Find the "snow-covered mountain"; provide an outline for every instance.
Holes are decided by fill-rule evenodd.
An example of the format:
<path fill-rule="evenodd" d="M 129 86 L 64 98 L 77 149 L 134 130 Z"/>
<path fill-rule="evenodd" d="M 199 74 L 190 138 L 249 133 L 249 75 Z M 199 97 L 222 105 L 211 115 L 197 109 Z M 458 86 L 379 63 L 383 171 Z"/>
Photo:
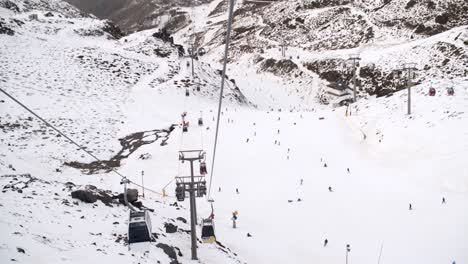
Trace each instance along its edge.
<path fill-rule="evenodd" d="M 96 19 L 59 0 L 0 0 L 0 87 L 29 107 L 103 161 L 98 163 L 0 92 L 0 259 L 5 262 L 38 263 L 86 263 L 93 262 L 134 263 L 342 263 L 347 257 L 350 263 L 463 263 L 468 261 L 468 167 L 465 160 L 468 153 L 468 80 L 466 76 L 466 25 L 446 22 L 442 33 L 413 33 L 410 28 L 383 27 L 376 22 L 377 18 L 400 21 L 397 15 L 424 14 L 425 2 L 418 1 L 404 13 L 393 12 L 403 1 L 363 6 L 365 2 L 335 1 L 313 1 L 311 5 L 297 9 L 296 1 L 238 1 L 220 127 L 220 134 L 212 187 L 217 244 L 198 243 L 199 261 L 190 261 L 189 201 L 176 203 L 174 177 L 190 174 L 189 164 L 178 162 L 178 150 L 205 149 L 210 174 L 219 93 L 225 4 L 218 0 L 201 4 L 196 8 L 178 7 L 193 27 L 173 28 L 174 45 L 160 35 L 157 28 L 123 36 L 113 23 Z M 362 57 L 360 74 L 364 88 L 378 89 L 386 75 L 366 79 L 366 73 L 400 68 L 400 62 L 417 62 L 420 70 L 417 84 L 412 87 L 412 114 L 407 116 L 407 90 L 402 90 L 379 97 L 362 92 L 360 100 L 351 106 L 334 108 L 320 103 L 317 98 L 329 77 L 349 71 L 340 62 L 357 51 Z M 156 241 L 129 248 L 127 244 L 128 209 L 120 204 L 121 178 L 112 169 L 131 179 L 130 188 L 140 190 L 138 200 L 151 210 L 152 226 Z M 331 45 L 335 36 L 327 31 L 327 25 L 342 30 L 354 25 L 337 11 L 344 8 L 346 14 L 360 14 L 377 29 L 380 40 L 357 40 L 360 47 Z M 320 28 L 322 42 L 314 42 L 299 25 L 301 20 L 315 21 L 329 13 L 332 22 Z M 288 34 L 299 43 L 289 46 L 284 59 L 278 49 L 279 32 L 274 23 L 289 18 Z M 182 51 L 188 47 L 193 29 L 197 33 L 197 42 L 209 52 L 195 61 L 193 78 L 190 59 Z M 211 214 L 210 202 L 197 198 L 198 220 Z M 182 133 L 180 114 L 187 111 L 188 133 Z M 444 65 L 423 70 L 423 65 L 447 59 Z M 236 230 L 232 228 L 232 211 L 239 211 Z M 432 14 L 423 20 L 427 27 L 436 18 Z M 428 96 L 429 87 L 437 89 L 435 96 Z M 195 125 L 201 116 L 205 126 Z M 454 95 L 448 95 L 447 88 L 454 88 Z M 77 195 L 76 190 L 88 193 L 83 197 Z M 139 185 L 144 182 L 145 189 L 144 196 Z M 343 34 L 344 42 L 353 42 Z M 352 251 L 346 253 L 347 243 Z M 260 27 L 248 30 L 254 24 Z"/>

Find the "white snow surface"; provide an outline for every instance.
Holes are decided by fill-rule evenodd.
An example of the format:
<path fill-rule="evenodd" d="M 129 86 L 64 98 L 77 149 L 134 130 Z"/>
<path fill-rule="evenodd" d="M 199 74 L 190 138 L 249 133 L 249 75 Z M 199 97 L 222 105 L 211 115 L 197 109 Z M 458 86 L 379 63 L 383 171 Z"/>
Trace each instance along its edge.
<path fill-rule="evenodd" d="M 50 18 L 40 17 L 41 21 L 28 21 L 28 13 L 14 14 L 2 11 L 2 15 L 23 19 L 28 23 L 17 28 L 14 36 L 0 35 L 0 85 L 7 91 L 102 159 L 109 159 L 121 148 L 118 139 L 136 132 L 167 128 L 180 122 L 180 113 L 188 111 L 189 133 L 183 133 L 178 125 L 164 147 L 160 141 L 139 147 L 117 170 L 135 182 L 141 183 L 141 171 L 145 172 L 144 185 L 160 193 L 164 187 L 170 197 L 163 198 L 147 189 L 143 203 L 156 211 L 152 215 L 153 231 L 159 234 L 156 242 L 146 246 L 149 253 L 127 248 L 123 241 L 115 242 L 117 235 L 126 236 L 128 210 L 121 206 L 106 207 L 101 202 L 75 205 L 63 183 L 70 182 L 121 192 L 120 177 L 112 173 L 87 174 L 62 164 L 68 161 L 91 162 L 91 158 L 49 129 L 4 95 L 0 94 L 0 185 L 2 189 L 13 182 L 28 182 L 27 176 L 5 176 L 28 173 L 37 179 L 20 193 L 6 188 L 0 195 L 0 259 L 6 263 L 13 259 L 21 263 L 97 263 L 102 261 L 116 263 L 170 263 L 170 259 L 155 244 L 164 243 L 178 247 L 183 255 L 177 258 L 183 263 L 336 263 L 345 261 L 347 243 L 350 247 L 349 263 L 435 263 L 468 262 L 468 101 L 468 79 L 436 80 L 412 88 L 413 115 L 406 115 L 406 90 L 384 98 L 365 97 L 351 107 L 351 115 L 347 115 L 345 107 L 333 109 L 318 105 L 303 94 L 313 97 L 315 89 L 292 93 L 279 78 L 266 74 L 255 74 L 245 61 L 228 67 L 227 75 L 235 80 L 241 91 L 253 105 L 240 104 L 235 100 L 231 82 L 222 111 L 219 140 L 211 192 L 214 201 L 217 240 L 229 249 L 226 254 L 213 244 L 198 244 L 199 261 L 190 261 L 190 236 L 183 231 L 165 235 L 164 222 L 172 222 L 187 231 L 190 225 L 172 219 L 180 216 L 189 219 L 189 199 L 182 203 L 180 210 L 173 206 L 174 177 L 189 175 L 189 165 L 178 161 L 178 150 L 203 149 L 207 151 L 208 170 L 211 174 L 218 86 L 221 79 L 208 64 L 218 65 L 214 56 L 208 56 L 196 67 L 206 84 L 199 93 L 190 89 L 191 97 L 185 97 L 185 89 L 173 82 L 190 79 L 190 68 L 173 53 L 165 59 L 144 51 L 163 44 L 151 39 L 151 31 L 137 33 L 118 41 L 109 40 L 105 37 L 80 37 L 73 29 L 94 28 L 102 22 L 89 18 Z M 205 198 L 197 199 L 198 219 L 210 215 L 210 205 Z M 231 215 L 236 210 L 240 213 L 236 228 L 232 228 Z M 435 87 L 438 93 L 433 97 L 427 95 L 428 87 Z M 201 114 L 205 120 L 204 127 L 195 126 Z M 455 88 L 455 96 L 447 96 L 446 87 Z M 151 159 L 140 160 L 139 155 L 150 153 Z M 17 247 L 24 249 L 25 254 L 18 252 Z M 61 203 L 69 199 L 71 206 Z"/>

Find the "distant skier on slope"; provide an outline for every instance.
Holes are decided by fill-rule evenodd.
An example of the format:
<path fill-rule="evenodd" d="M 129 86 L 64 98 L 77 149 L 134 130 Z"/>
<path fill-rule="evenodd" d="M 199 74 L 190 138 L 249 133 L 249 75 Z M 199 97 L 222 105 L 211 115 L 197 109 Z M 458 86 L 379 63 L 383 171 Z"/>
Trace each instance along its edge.
<path fill-rule="evenodd" d="M 446 202 L 445 197 L 442 197 L 442 204 L 445 204 Z"/>
<path fill-rule="evenodd" d="M 333 190 L 331 186 L 328 187 L 329 192 L 333 192 Z"/>
<path fill-rule="evenodd" d="M 239 194 L 239 191 L 237 187 L 236 189 L 236 193 Z"/>
<path fill-rule="evenodd" d="M 412 204 L 410 202 L 409 206 L 409 210 L 412 210 Z"/>
<path fill-rule="evenodd" d="M 328 239 L 325 239 L 324 242 L 324 247 L 326 247 L 328 243 Z"/>
<path fill-rule="evenodd" d="M 350 173 L 350 169 L 348 168 L 347 167 L 347 172 Z"/>
<path fill-rule="evenodd" d="M 300 185 L 303 185 L 303 179 L 300 180 Z"/>

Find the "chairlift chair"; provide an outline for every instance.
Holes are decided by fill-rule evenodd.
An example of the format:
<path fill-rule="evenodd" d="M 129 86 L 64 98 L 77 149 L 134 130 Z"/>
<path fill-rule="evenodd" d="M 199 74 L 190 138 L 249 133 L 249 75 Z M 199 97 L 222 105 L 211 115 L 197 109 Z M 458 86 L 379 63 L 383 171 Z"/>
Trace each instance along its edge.
<path fill-rule="evenodd" d="M 200 89 L 200 85 L 197 85 L 196 89 L 199 93 Z"/>
<path fill-rule="evenodd" d="M 429 96 L 435 96 L 436 92 L 435 88 L 432 88 L 432 86 L 429 90 Z"/>
<path fill-rule="evenodd" d="M 198 120 L 198 124 L 199 126 L 203 126 L 203 120 L 201 116 Z"/>
<path fill-rule="evenodd" d="M 149 213 L 146 209 L 142 211 L 135 211 L 137 212 L 132 211 L 130 212 L 129 223 L 128 236 L 128 240 L 129 244 L 143 242 L 147 242 L 151 241 L 152 232 L 151 221 Z"/>
<path fill-rule="evenodd" d="M 201 237 L 203 242 L 206 243 L 212 243 L 216 241 L 215 232 L 214 221 L 210 218 L 206 218 L 208 219 L 202 219 L 202 226 Z"/>
<path fill-rule="evenodd" d="M 200 163 L 200 173 L 201 175 L 205 175 L 207 174 L 207 170 L 206 161 L 205 163 L 204 161 Z"/>
<path fill-rule="evenodd" d="M 448 89 L 447 87 L 447 93 L 449 96 L 453 96 L 454 94 L 454 88 L 453 87 L 449 87 Z"/>

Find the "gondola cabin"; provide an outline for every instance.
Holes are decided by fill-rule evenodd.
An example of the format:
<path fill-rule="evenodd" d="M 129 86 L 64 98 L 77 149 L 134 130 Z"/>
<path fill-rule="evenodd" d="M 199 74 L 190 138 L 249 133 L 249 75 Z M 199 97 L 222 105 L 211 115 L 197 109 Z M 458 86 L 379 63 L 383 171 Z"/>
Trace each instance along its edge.
<path fill-rule="evenodd" d="M 435 96 L 436 92 L 435 88 L 430 88 L 429 91 L 429 96 Z"/>
<path fill-rule="evenodd" d="M 202 220 L 202 224 L 201 237 L 203 242 L 206 243 L 212 243 L 216 241 L 214 224 L 213 220 L 209 218 Z"/>
<path fill-rule="evenodd" d="M 451 87 L 447 89 L 447 93 L 449 96 L 453 96 L 454 94 L 454 89 L 455 88 Z"/>
<path fill-rule="evenodd" d="M 149 213 L 146 209 L 143 211 L 131 211 L 129 220 L 128 239 L 129 244 L 136 243 L 147 242 L 151 241 L 152 232 L 151 221 Z"/>

